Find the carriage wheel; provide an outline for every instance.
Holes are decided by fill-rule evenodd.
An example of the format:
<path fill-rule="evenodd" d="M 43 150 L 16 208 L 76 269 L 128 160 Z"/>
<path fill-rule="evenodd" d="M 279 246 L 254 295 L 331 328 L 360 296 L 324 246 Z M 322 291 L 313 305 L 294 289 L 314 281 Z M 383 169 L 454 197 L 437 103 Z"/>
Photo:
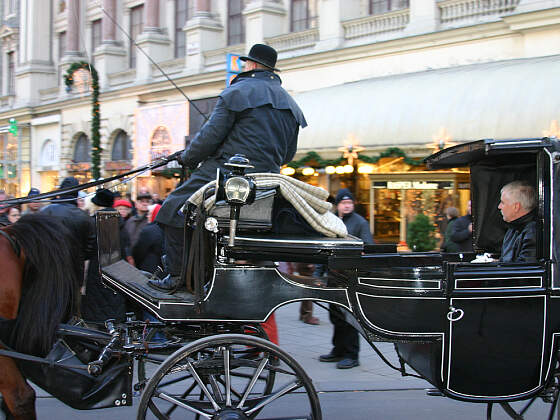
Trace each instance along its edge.
<path fill-rule="evenodd" d="M 157 343 L 153 341 L 159 331 L 165 338 L 169 342 L 176 343 L 179 341 L 183 346 L 195 340 L 191 338 L 180 339 L 181 333 L 181 328 L 150 328 L 144 339 L 149 347 L 152 343 L 157 344 Z M 152 371 L 163 362 L 157 358 L 152 358 L 140 357 L 137 362 L 137 384 L 135 387 L 136 390 L 142 390 L 149 378 L 147 373 Z M 268 336 L 262 327 L 259 324 L 242 325 L 241 330 L 246 334 L 263 338 L 269 340 Z M 160 355 L 169 355 L 176 351 L 177 347 L 172 350 L 165 349 L 159 350 L 150 349 L 150 353 Z"/>
<path fill-rule="evenodd" d="M 321 411 L 318 397 L 310 379 L 298 363 L 290 356 L 274 344 L 260 338 L 237 334 L 227 334 L 203 338 L 187 345 L 170 356 L 157 370 L 147 384 L 140 402 L 137 419 L 166 419 L 177 418 L 186 419 L 241 420 L 265 418 L 270 420 L 275 419 L 304 419 L 321 420 Z"/>

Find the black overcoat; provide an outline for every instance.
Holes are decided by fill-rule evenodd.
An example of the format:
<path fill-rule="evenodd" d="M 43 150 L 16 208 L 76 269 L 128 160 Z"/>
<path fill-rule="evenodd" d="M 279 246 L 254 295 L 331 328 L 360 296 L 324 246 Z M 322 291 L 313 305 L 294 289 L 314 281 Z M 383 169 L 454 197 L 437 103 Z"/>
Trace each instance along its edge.
<path fill-rule="evenodd" d="M 303 113 L 293 99 L 281 86 L 281 80 L 275 73 L 264 70 L 256 70 L 242 73 L 233 80 L 231 85 L 221 93 L 210 119 L 201 129 L 183 153 L 182 160 L 188 166 L 195 169 L 189 179 L 171 193 L 164 202 L 155 220 L 160 224 L 182 228 L 183 222 L 178 212 L 188 198 L 203 185 L 216 178 L 216 168 L 222 168 L 231 156 L 238 153 L 246 155 L 254 167 L 250 172 L 267 172 L 278 173 L 281 165 L 291 161 L 296 151 L 299 128 L 307 125 Z"/>

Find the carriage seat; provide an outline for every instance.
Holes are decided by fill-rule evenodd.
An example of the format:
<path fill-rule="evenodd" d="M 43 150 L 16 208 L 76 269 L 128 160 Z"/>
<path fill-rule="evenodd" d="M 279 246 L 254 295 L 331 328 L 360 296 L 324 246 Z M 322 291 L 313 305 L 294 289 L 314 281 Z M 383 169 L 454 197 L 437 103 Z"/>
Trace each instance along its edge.
<path fill-rule="evenodd" d="M 257 190 L 254 202 L 249 205 L 242 206 L 240 210 L 240 217 L 237 229 L 243 231 L 270 231 L 272 228 L 272 217 L 275 197 L 279 193 L 276 187 L 263 190 Z M 209 216 L 216 218 L 220 227 L 229 228 L 230 206 L 223 200 L 214 204 L 208 212 Z"/>

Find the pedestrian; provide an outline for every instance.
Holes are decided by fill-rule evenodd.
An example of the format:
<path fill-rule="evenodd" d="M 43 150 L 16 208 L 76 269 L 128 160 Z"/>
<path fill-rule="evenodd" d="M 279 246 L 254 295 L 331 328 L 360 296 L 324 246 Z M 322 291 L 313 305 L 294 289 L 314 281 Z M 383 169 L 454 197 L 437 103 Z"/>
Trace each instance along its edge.
<path fill-rule="evenodd" d="M 454 226 L 459 214 L 457 208 L 453 207 L 447 207 L 445 212 L 447 219 L 447 225 L 444 234 L 444 238 L 443 243 L 441 249 L 443 252 L 450 253 L 459 252 L 459 245 L 453 241 L 451 237 L 453 232 Z"/>
<path fill-rule="evenodd" d="M 132 207 L 133 207 L 131 202 L 126 199 L 117 199 L 119 200 L 115 200 L 113 207 L 118 211 L 121 217 L 125 223 L 131 217 Z"/>
<path fill-rule="evenodd" d="M 473 244 L 472 239 L 472 218 L 471 199 L 467 203 L 467 214 L 456 219 L 454 223 L 450 238 L 453 242 L 457 244 L 458 248 L 458 252 L 474 252 Z"/>
<path fill-rule="evenodd" d="M 136 214 L 130 217 L 126 222 L 125 227 L 128 233 L 131 242 L 131 246 L 134 247 L 139 237 L 141 231 L 148 223 L 147 215 L 148 211 L 148 207 L 151 203 L 151 194 L 147 190 L 143 190 L 138 193 L 137 198 L 135 203 L 136 207 Z"/>
<path fill-rule="evenodd" d="M 83 319 L 87 322 L 101 324 L 108 319 L 124 320 L 126 311 L 126 300 L 123 295 L 114 292 L 103 285 L 101 279 L 97 249 L 89 263 L 86 280 L 85 293 L 82 299 L 81 311 Z M 94 225 L 96 222 L 95 213 L 101 210 L 105 212 L 109 211 L 117 213 L 115 209 L 113 209 L 114 197 L 111 191 L 107 189 L 99 189 L 91 201 L 97 207 L 92 218 Z M 125 238 L 126 232 L 122 227 L 120 230 L 120 258 L 125 259 L 126 255 L 126 242 Z M 122 225 L 120 219 L 118 224 Z"/>
<path fill-rule="evenodd" d="M 40 202 L 31 202 L 27 203 L 27 208 L 23 213 L 22 215 L 34 214 L 38 214 L 41 209 L 42 206 Z M 36 188 L 31 188 L 28 193 L 26 197 L 31 198 L 40 194 L 40 190 Z"/>
<path fill-rule="evenodd" d="M 159 225 L 154 221 L 161 206 L 160 204 L 151 204 L 148 209 L 148 216 L 149 224 L 144 227 L 140 233 L 139 238 L 137 242 L 132 249 L 132 254 L 137 268 L 150 273 L 154 273 L 161 264 L 161 258 L 163 253 L 164 239 L 163 231 Z"/>
<path fill-rule="evenodd" d="M 220 168 L 225 169 L 224 165 L 234 154 L 241 154 L 250 157 L 251 172 L 266 172 L 279 173 L 280 166 L 291 161 L 296 151 L 299 128 L 307 125 L 302 112 L 294 100 L 281 86 L 281 80 L 276 73 L 277 52 L 271 46 L 256 44 L 251 48 L 248 56 L 240 57 L 245 63 L 244 72 L 236 76 L 231 83 L 220 95 L 211 116 L 180 156 L 181 163 L 194 170 L 190 177 L 167 197 L 156 219 L 164 228 L 166 251 L 169 273 L 164 279 L 148 281 L 151 286 L 163 292 L 173 293 L 179 285 L 182 263 L 183 247 L 188 248 L 188 243 L 183 243 L 184 234 L 183 230 L 184 220 L 179 211 L 189 197 L 208 182 L 216 178 L 216 170 Z"/>
<path fill-rule="evenodd" d="M 336 305 L 330 304 L 329 317 L 334 326 L 333 336 L 332 341 L 333 347 L 330 353 L 319 356 L 320 362 L 337 362 L 336 367 L 339 369 L 347 369 L 359 366 L 359 335 L 356 329 L 345 321 L 345 316 L 342 310 Z M 348 234 L 358 237 L 366 244 L 371 244 L 374 242 L 370 231 L 368 222 L 361 216 L 354 212 L 354 197 L 348 189 L 344 188 L 338 191 L 335 201 L 336 207 L 336 214 L 342 219 L 348 230 Z M 335 286 L 335 281 L 329 275 L 327 286 Z"/>
<path fill-rule="evenodd" d="M 313 301 L 307 300 L 301 302 L 300 307 L 300 315 L 299 319 L 303 322 L 310 325 L 319 325 L 320 323 L 319 319 L 313 316 Z M 296 275 L 308 277 L 313 276 L 315 268 L 315 264 L 305 263 L 298 262 L 300 263 L 293 263 L 294 269 L 293 274 Z"/>
<path fill-rule="evenodd" d="M 8 219 L 7 215 L 8 209 L 9 211 L 10 206 L 0 203 L 0 227 L 5 226 L 11 224 Z M 0 190 L 0 202 L 8 199 L 11 197 L 7 195 L 4 190 Z"/>
<path fill-rule="evenodd" d="M 89 215 L 89 213 L 87 209 L 87 201 L 86 203 L 87 193 L 84 191 L 82 190 L 78 192 L 77 205 L 78 208 L 83 211 Z"/>
<path fill-rule="evenodd" d="M 80 244 L 80 257 L 83 263 L 91 258 L 96 252 L 96 242 L 95 225 L 88 215 L 77 207 L 77 203 L 79 183 L 77 179 L 73 177 L 66 177 L 60 185 L 60 189 L 72 188 L 72 191 L 63 193 L 57 196 L 56 202 L 46 206 L 41 209 L 41 214 L 49 215 L 60 220 L 71 232 L 76 241 Z"/>
<path fill-rule="evenodd" d="M 19 206 L 13 206 L 8 209 L 7 216 L 7 218 L 10 224 L 14 224 L 15 223 L 20 219 L 21 215 L 21 210 Z"/>

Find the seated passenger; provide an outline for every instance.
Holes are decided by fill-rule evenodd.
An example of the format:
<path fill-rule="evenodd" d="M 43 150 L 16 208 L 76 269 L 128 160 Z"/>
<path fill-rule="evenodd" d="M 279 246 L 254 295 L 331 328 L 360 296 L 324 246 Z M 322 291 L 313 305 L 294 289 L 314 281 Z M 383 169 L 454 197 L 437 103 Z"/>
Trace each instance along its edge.
<path fill-rule="evenodd" d="M 501 190 L 501 199 L 498 208 L 501 211 L 503 219 L 508 225 L 508 229 L 504 237 L 502 247 L 500 261 L 505 262 L 536 262 L 536 227 L 535 214 L 536 200 L 534 188 L 528 183 L 524 181 L 514 181 L 505 185 Z"/>

